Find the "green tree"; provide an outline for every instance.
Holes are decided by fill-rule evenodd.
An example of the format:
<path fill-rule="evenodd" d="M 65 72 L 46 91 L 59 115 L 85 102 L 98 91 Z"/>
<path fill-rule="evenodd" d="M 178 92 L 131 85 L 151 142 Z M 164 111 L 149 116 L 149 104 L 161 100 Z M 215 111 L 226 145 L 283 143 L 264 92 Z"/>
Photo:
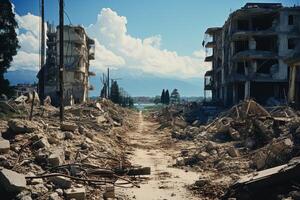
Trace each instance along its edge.
<path fill-rule="evenodd" d="M 15 29 L 18 27 L 17 23 L 15 19 L 15 15 L 12 10 L 12 5 L 9 0 L 1 0 L 0 7 L 0 87 L 0 94 L 5 94 L 9 96 L 13 95 L 13 91 L 9 86 L 9 82 L 8 80 L 4 78 L 4 74 L 6 73 L 9 68 L 14 56 L 17 54 L 17 49 L 19 48 L 17 36 Z"/>
<path fill-rule="evenodd" d="M 117 81 L 113 81 L 111 87 L 110 98 L 112 102 L 119 104 L 121 103 L 120 100 L 121 100 L 120 95 L 119 87 Z"/>
<path fill-rule="evenodd" d="M 165 95 L 165 104 L 169 105 L 170 101 L 170 97 L 168 89 L 167 88 Z"/>
<path fill-rule="evenodd" d="M 164 88 L 161 94 L 161 101 L 159 101 L 163 104 L 165 104 L 165 91 Z"/>
<path fill-rule="evenodd" d="M 129 100 L 128 105 L 130 108 L 134 107 L 134 101 L 132 97 L 129 97 Z"/>
<path fill-rule="evenodd" d="M 153 101 L 153 103 L 157 104 L 160 103 L 161 103 L 161 97 L 160 96 L 156 96 Z"/>
<path fill-rule="evenodd" d="M 172 104 L 180 103 L 180 95 L 177 89 L 174 89 L 171 94 L 170 101 Z"/>

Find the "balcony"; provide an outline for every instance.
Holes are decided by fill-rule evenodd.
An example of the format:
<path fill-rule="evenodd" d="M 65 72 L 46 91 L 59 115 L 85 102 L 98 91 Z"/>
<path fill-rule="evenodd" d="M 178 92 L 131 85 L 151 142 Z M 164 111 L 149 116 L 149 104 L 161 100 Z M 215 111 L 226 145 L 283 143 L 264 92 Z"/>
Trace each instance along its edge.
<path fill-rule="evenodd" d="M 216 43 L 212 41 L 211 42 L 207 42 L 205 45 L 205 48 L 214 48 L 216 45 Z"/>
<path fill-rule="evenodd" d="M 241 51 L 235 54 L 232 58 L 232 59 L 236 61 L 243 60 L 261 59 L 277 59 L 278 57 L 276 53 L 269 51 L 251 50 L 244 50 L 246 51 Z"/>
<path fill-rule="evenodd" d="M 213 71 L 211 70 L 209 71 L 207 71 L 204 76 L 204 90 L 213 90 L 213 83 L 212 79 Z"/>
<path fill-rule="evenodd" d="M 213 60 L 213 55 L 205 57 L 205 60 L 203 61 L 208 62 L 212 62 Z"/>
<path fill-rule="evenodd" d="M 96 76 L 96 73 L 91 71 L 89 71 L 88 74 L 88 76 Z"/>
<path fill-rule="evenodd" d="M 89 54 L 88 58 L 89 56 L 89 60 L 95 60 L 95 45 L 93 44 L 89 44 L 89 51 L 88 49 L 89 53 Z"/>

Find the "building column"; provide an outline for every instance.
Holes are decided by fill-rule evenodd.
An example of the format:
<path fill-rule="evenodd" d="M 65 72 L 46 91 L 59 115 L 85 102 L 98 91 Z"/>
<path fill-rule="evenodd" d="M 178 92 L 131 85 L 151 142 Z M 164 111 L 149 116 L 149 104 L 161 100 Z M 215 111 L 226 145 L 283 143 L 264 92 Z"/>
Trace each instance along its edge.
<path fill-rule="evenodd" d="M 251 85 L 250 81 L 246 81 L 245 84 L 245 88 L 244 86 L 245 91 L 244 95 L 244 99 L 249 99 L 250 97 L 250 85 Z"/>
<path fill-rule="evenodd" d="M 290 74 L 289 85 L 288 100 L 289 103 L 293 103 L 295 100 L 295 89 L 296 73 L 296 65 L 291 65 L 290 68 Z"/>
<path fill-rule="evenodd" d="M 237 97 L 236 92 L 237 94 L 236 88 L 237 90 L 236 85 L 237 84 L 233 83 L 232 88 L 233 93 L 232 94 L 232 103 L 235 104 L 236 102 Z"/>

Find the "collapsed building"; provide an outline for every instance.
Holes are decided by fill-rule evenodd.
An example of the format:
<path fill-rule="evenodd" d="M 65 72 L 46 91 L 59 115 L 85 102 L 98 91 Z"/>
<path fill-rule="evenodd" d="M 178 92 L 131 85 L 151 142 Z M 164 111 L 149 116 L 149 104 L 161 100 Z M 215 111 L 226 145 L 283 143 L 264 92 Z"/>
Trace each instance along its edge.
<path fill-rule="evenodd" d="M 291 102 L 296 102 L 297 94 L 299 97 L 299 88 L 292 86 L 299 84 L 299 70 L 297 71 L 297 63 L 299 64 L 299 56 L 294 57 L 299 52 L 300 38 L 300 7 L 283 7 L 281 3 L 247 3 L 244 7 L 231 13 L 223 27 L 211 27 L 206 30 L 206 36 L 212 39 L 204 42 L 207 52 L 211 53 L 206 55 L 205 62 L 212 62 L 212 69 L 206 72 L 204 80 L 204 88 L 205 92 L 210 91 L 212 95 L 213 100 L 222 102 L 227 106 L 235 104 L 244 99 L 253 98 L 261 104 L 266 104 L 272 102 L 282 103 L 288 100 Z"/>
<path fill-rule="evenodd" d="M 86 101 L 88 97 L 88 92 L 94 88 L 89 83 L 89 76 L 95 75 L 95 73 L 89 71 L 90 64 L 90 60 L 95 59 L 95 42 L 88 37 L 83 27 L 79 26 L 64 25 L 64 71 L 63 75 L 64 103 L 66 105 L 70 105 L 74 103 L 81 103 Z M 52 100 L 53 105 L 58 105 L 60 101 L 59 96 L 59 67 L 58 69 L 59 61 L 59 27 L 55 28 L 51 25 L 48 24 L 47 38 L 48 36 L 47 44 L 46 63 L 37 77 L 44 76 L 44 96 L 50 96 Z"/>

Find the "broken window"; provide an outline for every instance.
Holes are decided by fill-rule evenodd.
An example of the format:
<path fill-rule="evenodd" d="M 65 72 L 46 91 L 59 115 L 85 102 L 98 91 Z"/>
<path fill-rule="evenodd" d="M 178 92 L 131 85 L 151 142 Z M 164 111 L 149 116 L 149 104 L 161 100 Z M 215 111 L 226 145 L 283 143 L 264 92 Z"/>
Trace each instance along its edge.
<path fill-rule="evenodd" d="M 243 82 L 241 82 L 237 84 L 237 97 L 238 99 L 237 100 L 239 101 L 244 99 L 245 95 L 245 83 Z"/>
<path fill-rule="evenodd" d="M 258 36 L 254 38 L 256 42 L 256 50 L 267 51 L 277 52 L 277 37 L 275 36 Z"/>
<path fill-rule="evenodd" d="M 80 72 L 74 72 L 74 79 L 81 81 L 85 80 L 84 79 L 84 74 Z"/>
<path fill-rule="evenodd" d="M 259 16 L 252 18 L 252 22 L 253 30 L 266 30 L 272 27 L 274 19 L 274 17 L 269 15 L 263 15 Z"/>
<path fill-rule="evenodd" d="M 246 62 L 238 62 L 237 64 L 236 73 L 243 75 L 245 75 L 246 68 L 249 66 L 249 63 L 245 61 Z"/>
<path fill-rule="evenodd" d="M 292 38 L 289 38 L 288 41 L 288 49 L 295 49 L 296 45 L 296 39 Z"/>
<path fill-rule="evenodd" d="M 249 49 L 249 41 L 247 40 L 240 40 L 242 41 L 237 41 L 233 44 L 235 44 L 235 53 L 242 51 L 244 51 Z"/>
<path fill-rule="evenodd" d="M 238 20 L 237 23 L 237 29 L 243 31 L 249 30 L 249 21 L 247 20 Z"/>
<path fill-rule="evenodd" d="M 278 60 L 274 59 L 269 59 L 265 60 L 257 60 L 257 73 L 266 74 L 270 74 L 274 73 L 274 72 L 276 68 L 275 68 L 278 64 Z"/>
<path fill-rule="evenodd" d="M 294 23 L 294 16 L 293 15 L 289 15 L 288 18 L 288 25 L 293 25 Z"/>

